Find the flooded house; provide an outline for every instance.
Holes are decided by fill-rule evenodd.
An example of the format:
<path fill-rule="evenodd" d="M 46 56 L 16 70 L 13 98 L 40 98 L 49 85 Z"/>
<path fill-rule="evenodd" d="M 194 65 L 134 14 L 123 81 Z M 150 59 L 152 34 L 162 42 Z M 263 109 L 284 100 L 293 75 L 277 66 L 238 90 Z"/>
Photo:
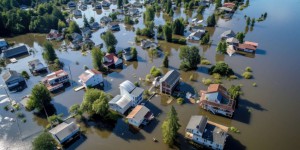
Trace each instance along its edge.
<path fill-rule="evenodd" d="M 85 4 L 81 4 L 79 7 L 79 9 L 83 11 L 87 10 L 87 5 Z"/>
<path fill-rule="evenodd" d="M 113 53 L 107 53 L 103 58 L 103 65 L 107 68 L 117 68 L 122 66 L 123 65 L 123 61 Z"/>
<path fill-rule="evenodd" d="M 147 40 L 142 40 L 141 43 L 141 47 L 144 49 L 150 49 L 148 48 L 156 49 L 158 46 L 158 44 L 154 42 L 150 41 L 152 40 L 145 39 Z"/>
<path fill-rule="evenodd" d="M 77 135 L 80 133 L 79 127 L 73 122 L 70 123 L 62 122 L 50 130 L 49 131 L 49 132 L 52 136 L 59 144 L 63 144 L 71 140 Z"/>
<path fill-rule="evenodd" d="M 79 1 L 83 4 L 92 4 L 93 0 L 81 0 Z"/>
<path fill-rule="evenodd" d="M 26 84 L 24 77 L 19 73 L 13 70 L 8 70 L 4 72 L 2 76 L 3 80 L 7 87 L 9 91 L 11 91 L 23 85 L 27 85 Z"/>
<path fill-rule="evenodd" d="M 102 9 L 102 7 L 101 3 L 97 2 L 95 4 L 95 9 Z"/>
<path fill-rule="evenodd" d="M 128 8 L 128 15 L 133 16 L 139 15 L 139 13 L 140 13 L 138 9 L 134 8 L 130 8 L 129 10 Z"/>
<path fill-rule="evenodd" d="M 199 144 L 211 149 L 216 150 L 223 150 L 228 136 L 227 131 L 228 133 L 228 127 L 209 121 L 205 116 L 198 115 L 200 116 L 198 116 L 194 115 L 196 116 L 191 116 L 191 117 L 187 126 L 186 125 L 185 134 L 185 138 Z"/>
<path fill-rule="evenodd" d="M 45 66 L 39 59 L 35 59 L 33 60 L 28 62 L 29 69 L 31 73 L 36 74 L 42 72 L 46 72 L 47 70 L 47 66 Z"/>
<path fill-rule="evenodd" d="M 126 118 L 128 119 L 128 122 L 129 124 L 134 126 L 138 128 L 139 127 L 142 125 L 147 125 L 154 117 L 153 113 L 146 107 L 142 105 L 137 105 L 130 113 Z"/>
<path fill-rule="evenodd" d="M 143 95 L 144 89 L 141 88 L 134 85 L 131 81 L 127 80 L 123 82 L 122 82 L 119 87 L 120 89 L 120 94 L 121 96 L 125 96 L 127 98 L 131 100 L 131 106 L 135 107 L 136 105 L 140 104 L 143 99 Z"/>
<path fill-rule="evenodd" d="M 6 43 L 5 39 L 0 39 L 0 51 L 7 49 L 9 46 L 7 42 Z"/>
<path fill-rule="evenodd" d="M 103 7 L 108 7 L 112 4 L 108 1 L 106 0 L 103 0 L 101 4 L 102 4 Z"/>
<path fill-rule="evenodd" d="M 91 29 L 89 27 L 85 27 L 81 29 L 82 35 L 84 38 L 90 38 L 92 33 Z"/>
<path fill-rule="evenodd" d="M 199 31 L 200 30 L 202 32 L 206 32 L 205 28 L 202 26 L 197 25 L 190 27 L 190 30 L 193 32 Z"/>
<path fill-rule="evenodd" d="M 124 114 L 132 105 L 132 101 L 128 98 L 126 96 L 116 95 L 113 99 L 109 101 L 109 108 L 121 114 Z"/>
<path fill-rule="evenodd" d="M 244 44 L 252 45 L 253 47 L 257 48 L 258 47 L 258 43 L 249 41 L 245 41 Z"/>
<path fill-rule="evenodd" d="M 52 92 L 56 90 L 60 89 L 64 87 L 64 84 L 69 83 L 69 77 L 68 73 L 63 70 L 59 70 L 57 71 L 56 71 L 47 75 L 43 80 L 42 78 L 42 83 L 46 86 L 49 91 Z"/>
<path fill-rule="evenodd" d="M 233 13 L 235 11 L 231 8 L 225 7 L 219 7 L 218 10 L 225 13 Z"/>
<path fill-rule="evenodd" d="M 178 71 L 174 70 L 171 70 L 167 72 L 160 80 L 160 92 L 162 93 L 169 94 L 171 95 L 175 89 L 178 84 L 179 84 L 180 78 L 180 73 Z"/>
<path fill-rule="evenodd" d="M 236 102 L 234 99 L 230 98 L 230 96 L 226 88 L 219 84 L 210 84 L 207 90 L 207 91 L 200 90 L 199 95 L 201 96 L 199 106 L 204 109 L 213 113 L 214 114 L 220 114 L 224 116 L 231 117 L 232 117 L 235 110 Z"/>
<path fill-rule="evenodd" d="M 79 76 L 79 80 L 78 82 L 82 84 L 85 88 L 99 86 L 102 84 L 103 84 L 103 78 L 102 73 L 98 71 L 95 69 L 88 69 Z"/>
<path fill-rule="evenodd" d="M 100 28 L 100 24 L 98 22 L 94 22 L 90 24 L 90 28 L 93 30 L 98 30 Z"/>
<path fill-rule="evenodd" d="M 205 30 L 203 31 L 204 30 L 199 30 L 195 32 L 193 32 L 185 39 L 189 40 L 193 40 L 197 41 L 201 40 L 201 39 L 204 35 L 205 34 Z"/>
<path fill-rule="evenodd" d="M 18 57 L 24 55 L 28 55 L 29 53 L 27 46 L 23 44 L 20 44 L 22 45 L 18 45 L 13 47 L 7 48 L 9 49 L 2 50 L 2 57 L 5 58 L 11 58 Z"/>
<path fill-rule="evenodd" d="M 46 39 L 49 40 L 57 40 L 58 41 L 63 40 L 64 36 L 63 38 L 63 34 L 59 33 L 59 31 L 54 29 L 51 29 L 49 33 L 48 35 L 47 33 Z"/>
<path fill-rule="evenodd" d="M 239 42 L 238 39 L 235 38 L 235 37 L 231 37 L 226 39 L 226 43 L 229 45 L 238 46 Z"/>
<path fill-rule="evenodd" d="M 103 16 L 100 20 L 100 23 L 103 24 L 107 24 L 111 22 L 113 20 L 111 18 L 107 16 Z"/>
<path fill-rule="evenodd" d="M 76 2 L 72 1 L 71 1 L 67 3 L 68 8 L 71 9 L 75 9 L 77 6 Z"/>
<path fill-rule="evenodd" d="M 237 48 L 235 48 L 239 51 L 241 51 L 249 53 L 255 53 L 256 49 L 256 47 L 252 45 L 243 43 L 244 44 L 238 44 Z"/>
<path fill-rule="evenodd" d="M 234 6 L 235 8 L 236 4 L 232 2 L 226 2 L 228 3 L 224 3 L 223 6 L 224 7 L 234 9 Z"/>
<path fill-rule="evenodd" d="M 124 49 L 123 48 L 122 53 L 123 58 L 125 61 L 129 61 L 133 59 L 133 56 L 131 52 L 131 48 L 129 47 Z"/>
<path fill-rule="evenodd" d="M 83 41 L 83 36 L 81 34 L 77 33 L 72 33 L 71 38 L 72 36 L 72 43 L 79 43 Z"/>
<path fill-rule="evenodd" d="M 76 17 L 82 17 L 82 12 L 80 10 L 76 9 L 77 10 L 73 10 L 73 15 Z"/>
<path fill-rule="evenodd" d="M 108 29 L 112 31 L 120 31 L 120 28 L 119 23 L 116 22 L 112 22 L 108 24 Z"/>
<path fill-rule="evenodd" d="M 231 38 L 236 36 L 235 32 L 232 30 L 228 30 L 226 31 L 221 34 L 221 38 L 224 40 L 228 39 L 226 38 Z"/>

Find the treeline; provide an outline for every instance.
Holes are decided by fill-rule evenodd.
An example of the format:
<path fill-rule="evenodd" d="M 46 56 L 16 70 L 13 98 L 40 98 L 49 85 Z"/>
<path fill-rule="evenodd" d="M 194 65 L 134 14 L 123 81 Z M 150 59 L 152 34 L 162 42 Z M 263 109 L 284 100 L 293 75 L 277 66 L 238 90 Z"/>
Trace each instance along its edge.
<path fill-rule="evenodd" d="M 57 6 L 53 2 L 47 3 L 43 3 L 39 4 L 31 10 L 23 10 L 18 7 L 21 5 L 36 4 L 36 0 L 2 0 L 0 3 L 0 11 L 1 9 L 0 18 L 0 36 L 9 36 L 18 34 L 22 34 L 30 32 L 42 33 L 46 33 L 50 31 L 50 29 L 57 29 L 59 20 L 65 22 L 65 18 L 63 14 Z M 67 2 L 67 0 L 55 0 L 58 1 Z"/>

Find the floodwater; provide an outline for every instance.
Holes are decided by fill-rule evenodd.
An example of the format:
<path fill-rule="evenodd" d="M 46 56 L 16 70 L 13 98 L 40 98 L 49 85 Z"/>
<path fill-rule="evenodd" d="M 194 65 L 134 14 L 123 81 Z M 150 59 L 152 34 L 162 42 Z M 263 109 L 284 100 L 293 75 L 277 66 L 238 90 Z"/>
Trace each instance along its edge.
<path fill-rule="evenodd" d="M 296 44 L 300 42 L 298 37 L 300 33 L 298 29 L 300 25 L 300 18 L 296 15 L 300 14 L 300 0 L 288 0 L 284 2 L 277 0 L 266 0 L 262 1 L 252 0 L 248 8 L 236 12 L 231 20 L 227 21 L 218 19 L 218 27 L 209 30 L 213 42 L 211 46 L 199 46 L 201 55 L 213 63 L 220 61 L 224 61 L 229 64 L 238 75 L 242 74 L 245 67 L 250 66 L 253 70 L 254 78 L 250 80 L 240 79 L 232 81 L 222 80 L 224 85 L 228 87 L 232 84 L 242 84 L 243 94 L 239 101 L 234 117 L 231 119 L 211 114 L 201 109 L 195 104 L 186 103 L 180 106 L 175 102 L 167 104 L 168 96 L 157 96 L 145 105 L 155 114 L 156 119 L 138 132 L 131 132 L 124 121 L 120 118 L 113 126 L 102 123 L 97 124 L 90 122 L 80 125 L 85 131 L 85 136 L 75 142 L 67 149 L 115 149 L 155 149 L 170 149 L 162 142 L 161 125 L 172 104 L 176 109 L 182 126 L 179 131 L 178 141 L 181 145 L 176 145 L 173 149 L 195 149 L 186 142 L 183 137 L 185 128 L 191 115 L 205 115 L 212 121 L 229 126 L 235 126 L 242 132 L 238 134 L 230 132 L 230 136 L 226 144 L 226 149 L 295 149 L 300 146 L 298 139 L 300 139 L 300 118 L 297 113 L 300 103 L 297 99 L 300 81 L 299 57 L 300 53 Z M 139 77 L 144 78 L 152 66 L 160 67 L 162 63 L 162 58 L 153 58 L 149 56 L 147 51 L 140 48 L 134 41 L 134 33 L 131 28 L 122 24 L 121 31 L 115 33 L 118 41 L 117 47 L 122 48 L 135 45 L 138 51 L 138 62 L 125 62 L 123 69 L 119 69 L 105 77 L 105 87 L 104 91 L 113 95 L 119 94 L 118 86 L 123 80 L 138 81 Z M 0 149 L 29 149 L 32 138 L 42 131 L 47 124 L 46 120 L 20 109 L 26 114 L 27 123 L 19 121 L 11 122 L 9 118 L 15 118 L 15 114 L 6 111 L 0 108 Z M 73 88 L 78 86 L 78 76 L 84 71 L 83 66 L 92 67 L 90 53 L 84 56 L 78 51 L 70 51 L 64 52 L 57 51 L 58 57 L 65 63 L 64 70 L 72 74 L 72 85 L 53 97 L 53 103 L 57 114 L 63 113 L 64 117 L 68 117 L 68 108 L 72 105 L 81 103 L 84 91 L 74 92 Z M 257 23 L 252 30 L 249 29 L 245 39 L 260 43 L 256 55 L 252 56 L 235 55 L 231 57 L 224 55 L 217 54 L 215 50 L 217 44 L 220 39 L 220 34 L 226 30 L 231 29 L 237 32 L 245 30 L 245 22 L 244 15 L 258 18 L 264 11 L 269 14 L 265 21 Z M 8 68 L 19 71 L 28 70 L 27 62 L 35 58 L 43 60 L 41 56 L 42 50 L 41 46 L 46 35 L 28 34 L 6 40 L 26 44 L 36 50 L 35 54 L 18 60 L 17 64 L 8 64 Z M 198 71 L 181 72 L 182 82 L 180 86 L 183 91 L 195 92 L 207 88 L 201 82 L 202 78 L 209 78 L 207 71 L 208 66 L 199 65 Z M 162 50 L 170 53 L 169 61 L 170 69 L 178 69 L 180 62 L 178 58 L 179 50 L 179 45 L 159 41 Z M 20 93 L 9 93 L 12 99 L 20 102 L 22 97 L 30 93 L 31 89 L 43 77 L 39 76 L 31 77 L 27 82 L 28 87 Z M 102 15 L 108 15 L 110 10 L 103 10 L 97 13 L 89 9 L 83 12 L 88 18 L 94 16 L 98 22 Z M 99 34 L 107 29 L 103 28 L 94 33 L 91 39 L 97 44 L 103 43 Z M 166 17 L 161 14 L 156 14 L 155 23 L 164 25 Z M 213 7 L 208 7 L 202 16 L 206 18 L 213 11 Z M 185 13 L 181 10 L 175 13 L 175 17 L 185 17 Z M 0 102 L 1 108 L 7 103 L 2 96 Z M 141 18 L 139 24 L 132 26 L 135 28 L 144 26 Z M 189 81 L 189 77 L 193 74 L 197 81 Z M 158 144 L 151 141 L 153 137 L 159 140 Z M 196 13 L 190 13 L 189 21 L 194 17 Z M 149 88 L 148 84 L 142 84 L 143 89 Z M 5 94 L 4 90 L 0 88 L 0 94 Z M 81 25 L 81 19 L 75 19 Z M 164 74 L 168 69 L 162 69 Z M 255 82 L 257 87 L 251 86 Z M 116 8 L 113 4 L 110 8 Z"/>

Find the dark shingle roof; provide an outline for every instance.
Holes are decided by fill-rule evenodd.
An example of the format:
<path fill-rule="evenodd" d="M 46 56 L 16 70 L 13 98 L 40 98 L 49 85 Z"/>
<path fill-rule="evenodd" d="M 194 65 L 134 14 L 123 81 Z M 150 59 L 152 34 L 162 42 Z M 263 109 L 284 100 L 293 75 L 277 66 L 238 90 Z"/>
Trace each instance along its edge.
<path fill-rule="evenodd" d="M 191 117 L 189 122 L 186 128 L 189 129 L 198 129 L 202 134 L 206 126 L 207 122 L 207 118 L 203 116 L 199 116 L 199 115 L 197 116 L 193 116 Z"/>
<path fill-rule="evenodd" d="M 174 70 L 169 70 L 171 71 L 168 71 L 160 81 L 163 82 L 165 81 L 167 84 L 172 84 L 174 81 L 175 80 L 180 76 L 180 73 L 178 71 Z"/>
<path fill-rule="evenodd" d="M 209 141 L 213 141 L 212 142 L 220 145 L 224 145 L 227 137 L 227 133 L 225 132 L 220 128 L 214 125 L 208 123 L 206 126 L 205 131 L 203 134 L 203 139 L 205 139 Z"/>
<path fill-rule="evenodd" d="M 13 70 L 9 70 L 5 72 L 2 76 L 3 80 L 6 82 L 10 80 L 13 80 L 17 78 L 23 78 L 19 73 Z"/>
<path fill-rule="evenodd" d="M 24 54 L 28 54 L 29 52 L 28 53 L 28 49 L 25 45 L 21 45 L 19 46 L 18 46 L 11 48 L 8 49 L 3 51 L 3 57 L 6 58 L 11 58 L 18 55 Z"/>

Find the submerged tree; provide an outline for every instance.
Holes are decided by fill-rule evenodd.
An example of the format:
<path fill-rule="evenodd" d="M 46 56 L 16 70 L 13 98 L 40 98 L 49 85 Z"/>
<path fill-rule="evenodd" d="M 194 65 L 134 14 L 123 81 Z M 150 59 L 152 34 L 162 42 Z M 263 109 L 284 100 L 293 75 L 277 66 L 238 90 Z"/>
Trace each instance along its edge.
<path fill-rule="evenodd" d="M 197 69 L 197 65 L 200 64 L 200 58 L 199 49 L 195 46 L 190 47 L 188 46 L 183 46 L 179 48 L 181 49 L 180 50 L 179 57 L 181 61 L 180 69 L 182 69 L 186 71 L 188 70 L 192 70 Z"/>
<path fill-rule="evenodd" d="M 215 64 L 217 65 L 213 65 L 209 70 L 209 73 L 212 74 L 217 73 L 221 75 L 222 76 L 229 76 L 234 74 L 233 70 L 229 67 L 229 65 L 222 61 L 220 61 Z"/>
<path fill-rule="evenodd" d="M 133 60 L 137 60 L 137 53 L 138 55 L 136 48 L 135 47 L 131 47 L 131 53 Z"/>
<path fill-rule="evenodd" d="M 168 57 L 169 56 L 165 55 L 163 61 L 163 66 L 166 68 L 170 67 L 169 66 L 169 62 Z"/>
<path fill-rule="evenodd" d="M 216 24 L 215 14 L 213 14 L 207 18 L 207 26 L 210 27 L 214 27 Z"/>
<path fill-rule="evenodd" d="M 115 47 L 115 46 L 118 42 L 116 38 L 112 32 L 110 31 L 108 31 L 103 35 L 101 37 L 103 40 L 106 46 L 107 47 L 111 47 L 109 46 L 114 47 Z"/>
<path fill-rule="evenodd" d="M 172 146 L 173 145 L 178 131 L 181 126 L 179 123 L 179 119 L 178 118 L 177 113 L 174 107 L 172 105 L 171 110 L 168 114 L 167 119 L 163 122 L 162 127 L 162 131 L 163 139 L 164 143 L 170 145 L 168 146 Z"/>
<path fill-rule="evenodd" d="M 172 40 L 172 30 L 169 24 L 167 24 L 163 26 L 163 32 L 164 38 L 167 42 L 171 42 Z"/>
<path fill-rule="evenodd" d="M 184 34 L 184 28 L 185 30 L 184 22 L 183 18 L 178 18 L 180 19 L 177 18 L 172 24 L 172 28 L 173 34 L 182 35 Z"/>
<path fill-rule="evenodd" d="M 103 62 L 102 58 L 103 60 L 103 54 L 100 49 L 101 48 L 98 48 L 94 47 L 91 52 L 92 59 L 93 65 L 93 67 L 97 70 L 101 70 L 103 67 L 102 60 Z"/>
<path fill-rule="evenodd" d="M 222 54 L 225 54 L 227 49 L 227 43 L 224 41 L 220 41 L 218 44 L 216 49 L 217 51 L 218 52 Z"/>
<path fill-rule="evenodd" d="M 36 110 L 40 112 L 42 110 L 49 105 L 52 99 L 50 95 L 50 93 L 48 89 L 47 89 L 45 85 L 41 84 L 36 84 L 32 89 L 31 94 L 29 98 L 29 99 L 26 104 L 26 108 L 30 110 Z"/>
<path fill-rule="evenodd" d="M 244 42 L 245 34 L 242 32 L 238 32 L 236 35 L 236 37 L 239 41 L 239 43 L 243 43 Z"/>
<path fill-rule="evenodd" d="M 51 135 L 51 134 L 47 132 L 44 132 L 41 134 L 33 140 L 32 145 L 33 150 L 52 150 L 56 149 L 56 145 L 57 145 L 55 140 Z"/>
<path fill-rule="evenodd" d="M 50 42 L 46 41 L 44 44 L 44 48 L 43 57 L 47 62 L 52 62 L 57 59 L 57 56 L 54 49 L 52 44 Z"/>

